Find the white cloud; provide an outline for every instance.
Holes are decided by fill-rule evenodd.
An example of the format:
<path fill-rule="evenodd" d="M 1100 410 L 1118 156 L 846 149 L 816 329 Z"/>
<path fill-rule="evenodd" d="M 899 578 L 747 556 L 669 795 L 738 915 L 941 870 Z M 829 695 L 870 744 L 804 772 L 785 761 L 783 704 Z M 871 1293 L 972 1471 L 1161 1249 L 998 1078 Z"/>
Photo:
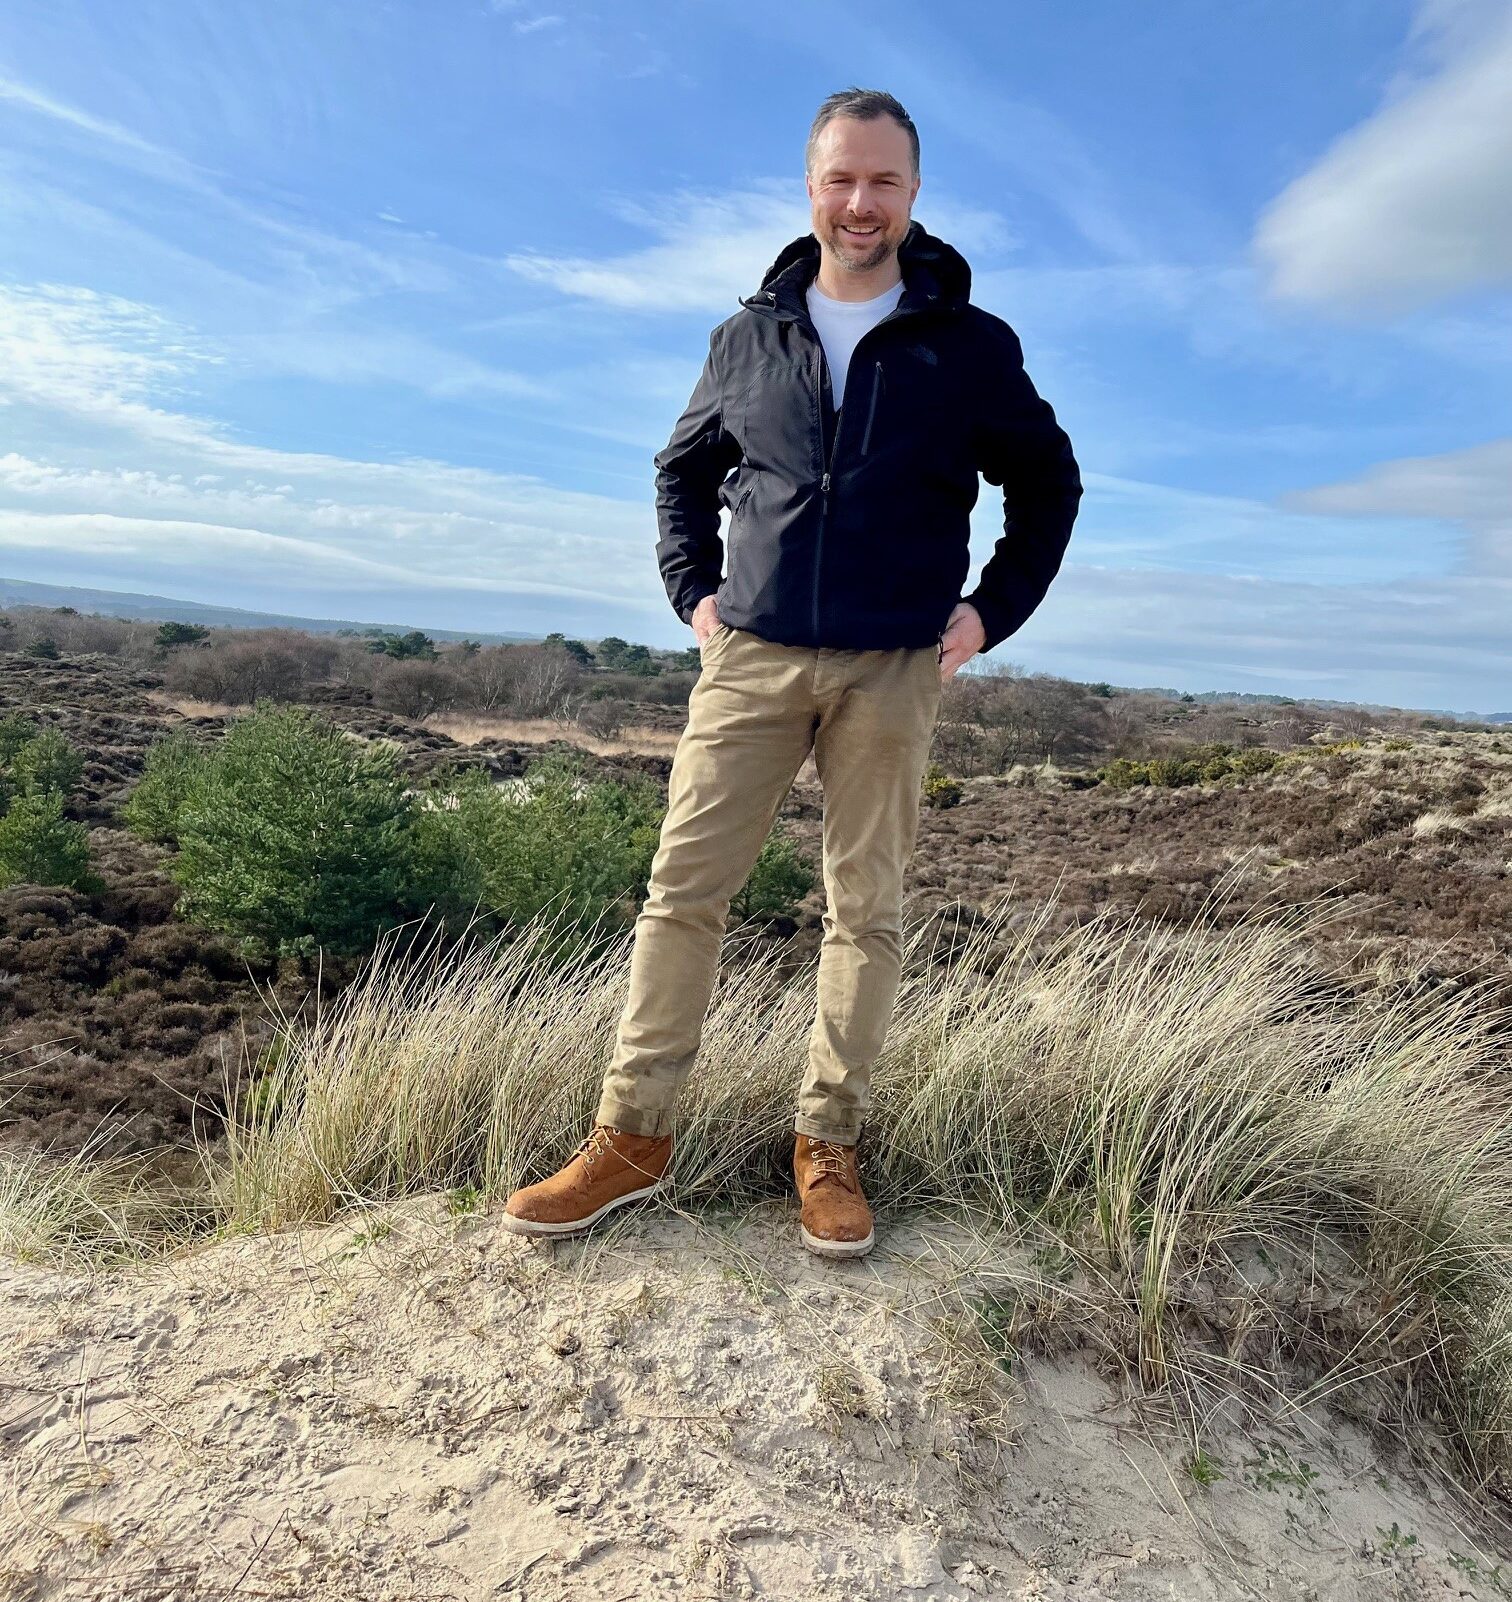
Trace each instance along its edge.
<path fill-rule="evenodd" d="M 382 229 L 379 247 L 316 227 L 287 208 L 287 215 L 246 203 L 221 183 L 222 176 L 120 126 L 15 79 L 0 78 L 0 100 L 32 115 L 42 117 L 84 136 L 99 154 L 194 197 L 201 208 L 208 205 L 261 236 L 259 243 L 290 281 L 298 286 L 308 306 L 331 307 L 394 291 L 438 293 L 454 287 L 455 275 L 446 252 L 435 249 L 425 235 Z"/>
<path fill-rule="evenodd" d="M 1313 488 L 1288 497 L 1288 504 L 1298 509 L 1352 517 L 1385 516 L 1448 519 L 1463 524 L 1470 536 L 1465 553 L 1465 566 L 1472 577 L 1512 583 L 1512 438 L 1504 438 L 1450 453 L 1387 462 L 1350 481 Z M 1512 639 L 1512 612 L 1510 608 L 1502 624 Z"/>
<path fill-rule="evenodd" d="M 1421 16 L 1416 36 L 1435 58 L 1436 71 L 1406 86 L 1374 115 L 1339 139 L 1312 169 L 1292 183 L 1261 215 L 1253 242 L 1276 294 L 1289 299 L 1355 308 L 1402 310 L 1444 295 L 1512 279 L 1512 20 L 1506 4 L 1472 6 L 1435 1 Z"/>
<path fill-rule="evenodd" d="M 639 501 L 561 489 L 540 479 L 420 458 L 378 461 L 278 449 L 231 437 L 218 421 L 158 404 L 188 386 L 201 365 L 219 358 L 193 335 L 148 306 L 70 286 L 0 286 L 0 403 L 11 407 L 11 439 L 34 421 L 40 438 L 69 443 L 0 455 L 0 549 L 82 565 L 125 562 L 169 587 L 196 576 L 229 597 L 284 575 L 310 592 L 337 587 L 372 589 L 556 595 L 637 609 L 666 605 L 649 554 L 655 536 L 646 481 Z M 131 466 L 121 466 L 125 435 Z"/>
<path fill-rule="evenodd" d="M 1512 582 L 1451 578 L 1340 585 L 1069 565 L 1024 632 L 1000 645 L 995 657 L 1080 678 L 1106 678 L 1115 683 L 1324 696 L 1410 707 L 1484 713 L 1512 710 Z"/>
<path fill-rule="evenodd" d="M 565 256 L 519 253 L 505 257 L 504 264 L 520 276 L 572 296 L 630 310 L 735 313 L 739 297 L 751 295 L 779 251 L 793 239 L 811 232 L 810 205 L 799 181 L 767 179 L 740 191 L 709 195 L 685 190 L 650 201 L 626 197 L 609 201 L 609 209 L 622 220 L 660 238 L 658 243 L 610 257 Z M 947 200 L 914 209 L 924 227 L 958 248 L 970 261 L 976 253 L 986 259 L 1015 247 L 1003 218 L 991 211 L 956 205 Z"/>
<path fill-rule="evenodd" d="M 9 78 L 0 78 L 0 100 L 7 100 L 32 112 L 69 125 L 92 136 L 145 155 L 176 160 L 169 153 L 125 128 L 60 101 L 31 86 Z"/>
<path fill-rule="evenodd" d="M 358 335 L 266 330 L 261 334 L 223 338 L 216 346 L 144 304 L 72 285 L 0 285 L 0 399 L 41 405 L 165 444 L 191 447 L 246 466 L 261 460 L 261 448 L 228 440 L 218 425 L 153 404 L 153 400 L 190 392 L 195 374 L 203 367 L 225 365 L 236 354 L 243 370 L 298 372 L 332 382 L 357 383 L 376 379 L 414 386 L 440 398 L 499 395 L 539 400 L 554 397 L 551 386 L 442 350 L 408 334 Z"/>

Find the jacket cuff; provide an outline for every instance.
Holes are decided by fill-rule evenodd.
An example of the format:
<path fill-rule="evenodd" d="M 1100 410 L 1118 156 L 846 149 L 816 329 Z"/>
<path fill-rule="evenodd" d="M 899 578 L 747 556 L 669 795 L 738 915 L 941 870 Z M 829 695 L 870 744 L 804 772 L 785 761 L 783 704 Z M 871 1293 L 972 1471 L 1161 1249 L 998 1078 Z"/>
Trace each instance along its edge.
<path fill-rule="evenodd" d="M 687 600 L 683 605 L 676 608 L 678 615 L 683 622 L 691 627 L 692 615 L 697 606 L 705 596 L 717 593 L 717 585 L 697 586 L 691 593 L 691 599 Z"/>
<path fill-rule="evenodd" d="M 986 594 L 979 589 L 961 598 L 978 612 L 985 630 L 985 639 L 981 649 L 982 653 L 988 652 L 1017 630 L 1024 620 L 1016 611 L 996 598 Z"/>

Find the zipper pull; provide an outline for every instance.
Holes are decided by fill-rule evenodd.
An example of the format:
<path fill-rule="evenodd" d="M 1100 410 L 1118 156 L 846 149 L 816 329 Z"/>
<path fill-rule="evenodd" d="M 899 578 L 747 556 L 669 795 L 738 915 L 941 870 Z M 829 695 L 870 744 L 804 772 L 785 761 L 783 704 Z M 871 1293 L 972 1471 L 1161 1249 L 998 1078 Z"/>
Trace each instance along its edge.
<path fill-rule="evenodd" d="M 823 476 L 821 482 L 821 488 L 822 492 L 827 494 L 829 492 L 831 481 L 830 475 L 827 471 Z"/>

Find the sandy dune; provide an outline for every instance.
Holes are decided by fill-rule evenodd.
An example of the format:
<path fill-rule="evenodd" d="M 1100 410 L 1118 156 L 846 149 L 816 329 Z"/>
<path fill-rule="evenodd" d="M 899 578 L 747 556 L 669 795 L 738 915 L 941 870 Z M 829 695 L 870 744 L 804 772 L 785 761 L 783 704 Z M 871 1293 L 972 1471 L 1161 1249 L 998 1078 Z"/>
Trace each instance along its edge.
<path fill-rule="evenodd" d="M 1206 1449 L 1219 1478 L 1201 1486 L 1189 1471 L 1192 1445 L 1128 1402 L 1083 1350 L 1001 1366 L 960 1299 L 973 1291 L 975 1246 L 958 1227 L 927 1221 L 890 1227 L 864 1262 L 823 1266 L 797 1248 L 792 1213 L 779 1205 L 721 1223 L 660 1210 L 624 1220 L 591 1244 L 532 1245 L 430 1198 L 314 1230 L 228 1241 L 127 1276 L 79 1276 L 15 1264 L 0 1268 L 0 1598 L 156 1602 L 216 1598 L 360 1599 L 745 1598 L 1299 1599 L 1488 1598 L 1512 1596 L 1512 1572 L 1447 1491 L 1326 1410 L 1217 1428 Z M 1032 1284 L 1035 1266 L 999 1249 L 989 1260 Z"/>

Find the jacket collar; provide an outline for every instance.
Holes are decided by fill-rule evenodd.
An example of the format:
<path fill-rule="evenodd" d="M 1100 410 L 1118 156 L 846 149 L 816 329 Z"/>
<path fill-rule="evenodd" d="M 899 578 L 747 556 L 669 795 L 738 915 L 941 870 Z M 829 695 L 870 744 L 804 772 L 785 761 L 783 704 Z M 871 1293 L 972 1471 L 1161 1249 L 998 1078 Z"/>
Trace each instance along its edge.
<path fill-rule="evenodd" d="M 898 305 L 898 313 L 931 309 L 958 310 L 969 302 L 971 276 L 969 264 L 952 246 L 929 233 L 913 218 L 897 252 L 905 288 Z M 782 319 L 807 317 L 806 290 L 817 274 L 820 262 L 820 246 L 812 231 L 786 245 L 762 276 L 760 288 L 751 297 L 740 297 L 740 304 L 753 312 Z"/>

